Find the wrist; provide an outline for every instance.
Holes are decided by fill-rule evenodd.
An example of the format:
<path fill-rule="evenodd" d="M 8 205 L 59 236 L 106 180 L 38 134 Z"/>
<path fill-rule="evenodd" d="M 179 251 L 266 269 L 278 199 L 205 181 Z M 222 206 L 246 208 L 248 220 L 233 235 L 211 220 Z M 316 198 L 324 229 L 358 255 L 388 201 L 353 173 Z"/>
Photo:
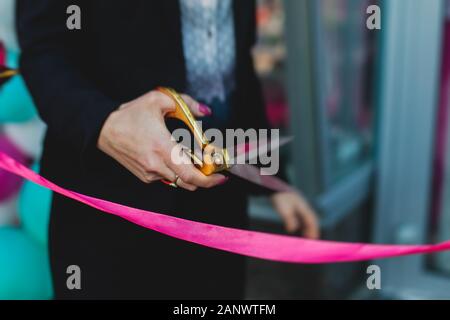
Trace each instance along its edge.
<path fill-rule="evenodd" d="M 115 120 L 117 116 L 118 110 L 120 110 L 121 109 L 123 105 L 116 110 L 109 114 L 109 115 L 105 121 L 100 131 L 97 142 L 97 146 L 101 151 L 106 152 L 110 140 L 113 139 L 114 133 L 115 132 L 113 123 L 115 123 Z"/>

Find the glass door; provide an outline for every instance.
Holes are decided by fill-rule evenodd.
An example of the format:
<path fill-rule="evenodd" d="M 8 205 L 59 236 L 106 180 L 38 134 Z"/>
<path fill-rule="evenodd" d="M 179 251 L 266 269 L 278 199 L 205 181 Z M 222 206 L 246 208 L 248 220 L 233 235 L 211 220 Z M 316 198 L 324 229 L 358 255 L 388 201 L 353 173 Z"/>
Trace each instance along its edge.
<path fill-rule="evenodd" d="M 375 104 L 375 77 L 377 62 L 379 32 L 368 30 L 366 26 L 367 7 L 379 1 L 372 0 L 286 0 L 287 10 L 286 32 L 288 41 L 287 60 L 288 92 L 291 109 L 291 127 L 295 137 L 299 137 L 293 146 L 291 163 L 294 168 L 292 178 L 296 185 L 312 199 L 321 212 L 321 220 L 324 228 L 332 229 L 345 220 L 369 199 L 373 172 L 373 144 Z"/>
<path fill-rule="evenodd" d="M 450 239 L 450 133 L 448 127 L 449 122 L 450 64 L 450 28 L 449 1 L 431 0 L 425 2 L 420 0 L 398 1 L 385 0 L 384 5 L 384 12 L 388 12 L 383 26 L 388 30 L 383 40 L 381 91 L 380 107 L 381 111 L 379 134 L 377 192 L 376 229 L 375 241 L 382 243 L 414 244 L 425 243 L 434 243 Z M 419 298 L 450 298 L 450 256 L 447 252 L 431 256 L 424 255 L 386 260 L 376 262 L 381 266 L 383 283 L 382 294 L 391 297 L 412 299 Z"/>
<path fill-rule="evenodd" d="M 379 33 L 366 28 L 367 7 L 379 1 L 371 0 L 258 0 L 257 20 L 258 24 L 258 41 L 254 51 L 256 67 L 263 84 L 267 113 L 273 127 L 282 128 L 282 134 L 289 134 L 295 137 L 289 148 L 283 149 L 282 167 L 286 168 L 287 179 L 309 197 L 322 214 L 321 220 L 324 228 L 333 228 L 369 199 L 373 171 L 373 150 L 375 91 L 374 81 L 377 61 Z M 272 220 L 276 217 L 262 201 L 253 201 L 251 212 L 258 217 Z"/>
<path fill-rule="evenodd" d="M 368 30 L 366 26 L 367 6 L 379 2 L 375 0 L 258 0 L 257 20 L 258 24 L 258 42 L 254 52 L 256 68 L 262 80 L 268 115 L 272 126 L 282 129 L 282 134 L 294 135 L 294 141 L 283 150 L 282 166 L 286 169 L 286 178 L 307 196 L 319 213 L 323 239 L 358 242 L 371 240 L 369 232 L 372 211 L 370 205 L 372 194 L 374 163 L 373 159 L 375 107 L 375 73 L 377 64 L 379 32 Z M 352 289 L 364 282 L 366 268 L 364 262 L 346 265 L 316 266 L 277 266 L 281 271 L 265 278 L 278 279 L 280 284 L 271 286 L 272 294 L 264 295 L 260 285 L 249 297 L 280 298 L 345 298 Z M 266 198 L 253 199 L 249 207 L 254 228 L 275 232 L 283 232 L 278 216 L 272 210 Z M 258 274 L 254 270 L 264 268 L 269 271 L 275 266 L 252 261 L 250 275 Z"/>
<path fill-rule="evenodd" d="M 450 132 L 449 128 L 450 112 L 450 15 L 450 1 L 447 0 L 445 20 L 443 27 L 443 38 L 442 61 L 439 104 L 438 107 L 435 137 L 435 147 L 433 175 L 433 182 L 431 192 L 431 200 L 429 228 L 429 240 L 432 242 L 442 242 L 450 239 Z M 429 257 L 428 261 L 430 270 L 439 274 L 450 276 L 450 252 L 445 252 Z"/>

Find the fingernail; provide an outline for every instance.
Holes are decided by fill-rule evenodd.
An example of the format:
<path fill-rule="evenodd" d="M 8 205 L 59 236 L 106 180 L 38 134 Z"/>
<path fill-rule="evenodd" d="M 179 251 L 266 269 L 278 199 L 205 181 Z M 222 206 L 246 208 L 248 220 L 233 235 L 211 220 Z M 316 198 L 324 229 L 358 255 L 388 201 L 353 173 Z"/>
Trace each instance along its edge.
<path fill-rule="evenodd" d="M 220 181 L 218 185 L 224 185 L 227 181 L 228 183 L 229 177 L 225 177 L 222 181 L 221 179 L 221 183 Z"/>
<path fill-rule="evenodd" d="M 199 104 L 199 109 L 201 113 L 207 116 L 213 115 L 212 114 L 212 110 L 207 106 L 203 104 Z"/>

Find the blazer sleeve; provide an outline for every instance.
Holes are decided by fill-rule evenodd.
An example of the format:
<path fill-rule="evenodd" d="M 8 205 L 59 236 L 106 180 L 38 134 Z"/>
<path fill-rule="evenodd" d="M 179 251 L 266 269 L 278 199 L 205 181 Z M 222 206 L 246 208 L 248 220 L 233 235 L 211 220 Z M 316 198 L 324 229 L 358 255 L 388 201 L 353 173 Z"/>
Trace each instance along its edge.
<path fill-rule="evenodd" d="M 71 147 L 75 155 L 80 156 L 82 161 L 89 157 L 90 152 L 96 150 L 97 139 L 104 122 L 110 113 L 118 108 L 120 104 L 104 94 L 96 87 L 95 82 L 88 74 L 89 56 L 86 52 L 87 42 L 87 32 L 83 14 L 88 5 L 89 1 L 77 0 L 19 0 L 17 4 L 17 27 L 22 53 L 21 58 L 20 69 L 41 117 L 48 127 L 48 135 Z M 81 8 L 82 30 L 69 30 L 65 24 L 68 17 L 67 8 L 73 4 L 77 4 Z"/>

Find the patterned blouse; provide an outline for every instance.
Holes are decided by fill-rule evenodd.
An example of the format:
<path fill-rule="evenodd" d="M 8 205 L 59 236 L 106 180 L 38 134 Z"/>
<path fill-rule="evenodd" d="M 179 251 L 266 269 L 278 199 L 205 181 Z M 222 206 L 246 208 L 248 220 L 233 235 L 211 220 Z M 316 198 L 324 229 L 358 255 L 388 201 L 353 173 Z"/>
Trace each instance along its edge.
<path fill-rule="evenodd" d="M 183 44 L 187 75 L 187 93 L 196 99 L 211 106 L 215 115 L 220 117 L 227 113 L 227 100 L 230 93 L 234 88 L 235 46 L 235 36 L 232 0 L 179 0 L 181 9 Z"/>

